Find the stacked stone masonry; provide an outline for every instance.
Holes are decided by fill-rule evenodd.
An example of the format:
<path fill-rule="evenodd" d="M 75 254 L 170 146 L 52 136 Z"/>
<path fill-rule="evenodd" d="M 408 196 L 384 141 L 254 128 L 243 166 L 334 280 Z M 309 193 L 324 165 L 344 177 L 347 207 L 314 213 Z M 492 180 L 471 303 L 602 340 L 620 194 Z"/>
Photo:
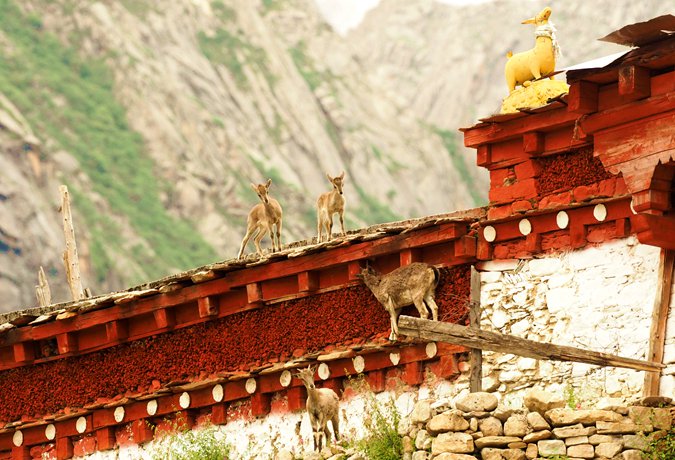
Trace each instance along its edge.
<path fill-rule="evenodd" d="M 523 406 L 517 408 L 502 406 L 495 394 L 483 392 L 461 395 L 452 400 L 421 400 L 416 404 L 407 424 L 401 428 L 405 447 L 404 460 L 530 460 L 552 458 L 610 460 L 641 460 L 653 441 L 665 436 L 672 428 L 674 409 L 669 398 L 656 398 L 640 403 L 651 405 L 617 406 L 600 406 L 595 409 L 570 409 L 561 397 L 534 389 L 526 395 Z"/>

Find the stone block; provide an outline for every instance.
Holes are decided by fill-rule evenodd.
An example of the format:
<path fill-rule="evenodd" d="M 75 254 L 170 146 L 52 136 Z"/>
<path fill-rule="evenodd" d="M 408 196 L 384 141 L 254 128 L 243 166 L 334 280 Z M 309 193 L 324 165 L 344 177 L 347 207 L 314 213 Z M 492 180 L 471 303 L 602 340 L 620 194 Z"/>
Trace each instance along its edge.
<path fill-rule="evenodd" d="M 431 418 L 431 420 L 427 423 L 426 428 L 428 432 L 434 435 L 451 431 L 466 431 L 469 427 L 469 422 L 459 415 L 455 413 L 442 413 Z"/>
<path fill-rule="evenodd" d="M 602 435 L 596 434 L 589 437 L 589 443 L 593 445 L 598 445 L 602 443 L 622 443 L 622 437 L 617 435 Z"/>
<path fill-rule="evenodd" d="M 442 433 L 432 441 L 432 454 L 437 455 L 444 453 L 470 453 L 474 451 L 474 441 L 471 435 L 464 433 Z"/>
<path fill-rule="evenodd" d="M 596 424 L 598 434 L 628 434 L 640 432 L 649 432 L 653 431 L 653 426 L 649 425 L 637 425 L 632 421 L 629 420 L 625 421 L 610 422 L 602 421 L 598 421 Z"/>
<path fill-rule="evenodd" d="M 570 426 L 562 427 L 553 429 L 553 434 L 557 437 L 561 439 L 583 436 L 590 436 L 596 433 L 596 427 L 584 427 L 582 423 L 578 423 L 578 424 Z"/>
<path fill-rule="evenodd" d="M 550 410 L 564 407 L 564 403 L 562 396 L 553 394 L 542 390 L 531 390 L 524 396 L 524 406 L 531 412 L 536 412 L 542 414 Z"/>
<path fill-rule="evenodd" d="M 593 459 L 595 455 L 594 447 L 589 444 L 581 444 L 577 445 L 571 446 L 567 448 L 567 456 L 574 458 Z"/>
<path fill-rule="evenodd" d="M 607 443 L 602 443 L 598 444 L 595 448 L 595 452 L 596 456 L 603 457 L 611 458 L 619 454 L 623 448 L 623 444 L 620 442 L 611 442 Z"/>
<path fill-rule="evenodd" d="M 484 436 L 499 436 L 503 435 L 503 429 L 501 421 L 495 417 L 487 417 L 489 418 L 482 419 L 479 423 L 479 428 Z"/>
<path fill-rule="evenodd" d="M 523 439 L 524 442 L 529 443 L 533 443 L 542 440 L 548 439 L 552 437 L 552 434 L 550 430 L 540 430 L 542 431 L 537 431 L 526 435 Z"/>
<path fill-rule="evenodd" d="M 551 409 L 545 413 L 545 417 L 556 427 L 580 423 L 588 425 L 598 422 L 619 422 L 623 420 L 622 416 L 612 411 L 594 410 L 572 410 L 567 408 Z"/>
<path fill-rule="evenodd" d="M 622 456 L 623 460 L 644 460 L 643 458 L 642 451 L 638 450 L 627 450 L 622 453 Z"/>
<path fill-rule="evenodd" d="M 434 460 L 475 460 L 475 457 L 470 455 L 461 454 L 455 453 L 444 453 L 434 457 Z"/>
<path fill-rule="evenodd" d="M 558 455 L 563 456 L 567 454 L 567 448 L 562 440 L 541 440 L 543 441 L 538 441 L 537 445 L 540 456 L 547 457 Z"/>
<path fill-rule="evenodd" d="M 506 447 L 510 443 L 523 441 L 520 437 L 504 436 L 486 436 L 475 440 L 475 444 L 478 449 L 482 449 L 486 447 Z"/>
<path fill-rule="evenodd" d="M 485 392 L 474 392 L 476 393 L 471 393 L 455 401 L 457 409 L 467 412 L 476 411 L 492 411 L 497 407 L 498 401 L 497 397 L 494 394 Z"/>
<path fill-rule="evenodd" d="M 504 435 L 509 436 L 522 437 L 532 431 L 528 424 L 526 416 L 522 414 L 514 414 L 508 418 L 504 425 Z"/>
<path fill-rule="evenodd" d="M 635 423 L 639 425 L 652 425 L 655 429 L 670 430 L 672 423 L 672 416 L 669 408 L 657 408 L 638 406 L 633 406 L 628 408 L 628 417 Z"/>
<path fill-rule="evenodd" d="M 539 456 L 538 453 L 538 448 L 536 444 L 528 444 L 528 445 L 525 451 L 526 458 L 529 460 L 533 460 L 537 458 Z"/>
<path fill-rule="evenodd" d="M 415 451 L 412 456 L 412 460 L 427 460 L 429 459 L 429 455 L 428 452 L 424 451 Z"/>
<path fill-rule="evenodd" d="M 551 428 L 550 425 L 539 412 L 529 412 L 527 415 L 527 421 L 534 431 L 548 430 Z"/>
<path fill-rule="evenodd" d="M 416 403 L 411 414 L 411 423 L 426 423 L 432 418 L 431 403 L 429 400 L 423 400 Z"/>
<path fill-rule="evenodd" d="M 426 450 L 430 449 L 431 445 L 432 439 L 428 432 L 425 430 L 419 430 L 415 437 L 415 446 L 417 449 Z"/>
<path fill-rule="evenodd" d="M 588 436 L 577 436 L 573 437 L 569 437 L 564 439 L 565 443 L 568 447 L 571 446 L 582 444 L 589 444 L 589 440 Z"/>

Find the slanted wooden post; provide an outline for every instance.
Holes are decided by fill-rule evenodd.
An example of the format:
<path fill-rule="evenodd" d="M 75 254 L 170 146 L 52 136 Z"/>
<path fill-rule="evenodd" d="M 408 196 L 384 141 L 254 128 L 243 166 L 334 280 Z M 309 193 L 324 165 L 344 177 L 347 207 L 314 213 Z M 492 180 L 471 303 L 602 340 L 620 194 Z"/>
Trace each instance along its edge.
<path fill-rule="evenodd" d="M 660 260 L 659 265 L 657 287 L 650 334 L 650 345 L 647 360 L 662 363 L 664 354 L 666 325 L 671 301 L 673 280 L 673 274 L 675 263 L 675 251 L 666 249 L 661 249 Z M 643 392 L 644 396 L 658 396 L 660 392 L 660 372 L 651 372 L 645 374 L 645 378 Z"/>
<path fill-rule="evenodd" d="M 63 217 L 64 234 L 66 247 L 63 256 L 64 263 L 68 282 L 73 300 L 79 300 L 85 297 L 84 288 L 83 290 L 80 274 L 79 263 L 74 230 L 70 206 L 68 188 L 64 184 L 59 187 L 61 195 L 61 210 Z"/>
<path fill-rule="evenodd" d="M 506 352 L 520 356 L 541 359 L 578 362 L 603 366 L 619 367 L 652 372 L 660 372 L 665 366 L 660 363 L 622 357 L 601 352 L 586 350 L 574 347 L 538 342 L 518 337 L 485 330 L 474 329 L 456 324 L 434 321 L 402 315 L 399 319 L 399 332 L 404 335 L 428 341 L 444 342 L 474 348 L 502 353 Z"/>
<path fill-rule="evenodd" d="M 36 292 L 36 296 L 40 307 L 51 305 L 51 293 L 49 285 L 44 270 L 41 265 L 38 274 L 38 285 L 35 286 Z"/>
<path fill-rule="evenodd" d="M 481 311 L 480 300 L 480 275 L 474 266 L 471 267 L 470 296 L 470 307 L 469 311 L 470 329 L 480 330 Z M 478 392 L 482 391 L 482 351 L 478 348 L 472 348 L 470 351 L 470 392 Z"/>

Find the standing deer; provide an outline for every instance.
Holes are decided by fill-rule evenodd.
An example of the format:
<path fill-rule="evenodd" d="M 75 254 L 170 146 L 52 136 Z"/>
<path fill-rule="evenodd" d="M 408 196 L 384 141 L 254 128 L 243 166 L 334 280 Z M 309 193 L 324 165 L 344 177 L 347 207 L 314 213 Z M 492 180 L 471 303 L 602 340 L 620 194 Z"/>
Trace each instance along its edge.
<path fill-rule="evenodd" d="M 439 280 L 439 271 L 433 266 L 423 263 L 416 262 L 398 268 L 386 275 L 377 274 L 370 266 L 364 269 L 357 275 L 372 292 L 389 313 L 391 325 L 391 332 L 389 340 L 394 341 L 398 336 L 398 327 L 397 322 L 399 314 L 403 307 L 414 304 L 422 319 L 428 319 L 427 307 L 431 310 L 433 320 L 438 321 L 438 307 L 434 300 L 435 290 Z"/>
<path fill-rule="evenodd" d="M 344 222 L 344 212 L 345 200 L 343 194 L 344 170 L 340 176 L 332 177 L 326 172 L 326 176 L 333 186 L 333 190 L 322 194 L 317 201 L 317 243 L 322 242 L 322 234 L 325 228 L 327 235 L 327 242 L 332 238 L 333 216 L 335 213 L 339 214 L 342 235 L 345 235 Z"/>
<path fill-rule="evenodd" d="M 262 256 L 262 251 L 260 246 L 260 242 L 265 235 L 269 232 L 272 242 L 272 251 L 281 250 L 282 209 L 277 200 L 269 196 L 269 188 L 273 180 L 269 179 L 265 184 L 250 184 L 252 188 L 260 198 L 261 202 L 254 206 L 249 213 L 247 220 L 247 230 L 242 242 L 238 257 L 240 259 L 250 238 L 255 233 L 254 242 L 258 256 Z M 276 231 L 273 229 L 276 225 Z"/>
<path fill-rule="evenodd" d="M 339 439 L 339 399 L 336 393 L 332 389 L 326 388 L 316 388 L 314 382 L 314 373 L 315 369 L 310 366 L 306 369 L 301 369 L 296 375 L 303 383 L 307 391 L 307 396 L 306 406 L 313 432 L 313 443 L 315 451 L 321 451 L 322 447 L 322 438 L 324 438 L 327 446 L 330 442 L 330 433 L 327 426 L 328 421 L 331 421 L 336 443 Z"/>

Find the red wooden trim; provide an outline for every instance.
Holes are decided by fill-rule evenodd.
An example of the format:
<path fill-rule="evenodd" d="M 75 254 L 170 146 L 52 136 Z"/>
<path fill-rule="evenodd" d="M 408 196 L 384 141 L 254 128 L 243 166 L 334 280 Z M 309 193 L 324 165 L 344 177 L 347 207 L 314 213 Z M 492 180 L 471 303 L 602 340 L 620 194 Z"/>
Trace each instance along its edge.
<path fill-rule="evenodd" d="M 307 396 L 306 390 L 304 386 L 295 386 L 297 387 L 288 388 L 286 392 L 288 403 L 289 410 L 293 412 L 300 410 L 304 410 L 306 406 L 306 402 Z"/>
<path fill-rule="evenodd" d="M 175 316 L 173 310 L 168 308 L 162 308 L 164 309 L 155 310 L 153 313 L 157 329 L 163 329 L 172 328 L 175 324 Z"/>
<path fill-rule="evenodd" d="M 20 364 L 26 364 L 32 362 L 35 356 L 33 342 L 22 342 L 13 344 L 14 358 L 15 363 Z"/>
<path fill-rule="evenodd" d="M 219 425 L 223 425 L 227 423 L 227 404 L 223 403 L 218 403 L 213 405 L 211 409 L 211 419 L 210 419 L 213 424 Z"/>
<path fill-rule="evenodd" d="M 57 342 L 58 350 L 59 354 L 70 354 L 74 353 L 78 351 L 77 338 L 75 334 L 71 332 L 72 333 L 67 333 L 61 334 L 57 336 Z"/>
<path fill-rule="evenodd" d="M 257 417 L 261 417 L 266 415 L 270 412 L 271 404 L 271 398 L 270 394 L 259 392 L 255 392 L 251 397 L 251 411 L 253 416 Z"/>
<path fill-rule="evenodd" d="M 598 107 L 598 83 L 581 80 L 573 82 L 570 86 L 568 97 L 568 111 L 579 114 L 589 114 L 597 111 Z"/>
<path fill-rule="evenodd" d="M 422 250 L 418 248 L 406 248 L 401 251 L 399 255 L 400 266 L 404 266 L 409 265 L 414 262 L 420 262 L 422 259 Z"/>
<path fill-rule="evenodd" d="M 263 299 L 263 294 L 261 284 L 256 282 L 257 283 L 251 283 L 246 285 L 247 298 L 249 304 L 253 304 L 262 303 Z"/>
<path fill-rule="evenodd" d="M 555 109 L 529 116 L 517 118 L 512 120 L 500 123 L 484 123 L 468 129 L 464 131 L 464 142 L 465 146 L 475 148 L 484 144 L 492 144 L 522 136 L 525 132 L 537 131 L 545 129 L 549 131 L 574 122 L 579 115 L 569 112 L 563 106 L 559 109 Z"/>
<path fill-rule="evenodd" d="M 530 154 L 538 154 L 544 151 L 545 138 L 544 133 L 536 131 L 531 132 L 527 132 L 523 134 L 523 152 Z"/>
<path fill-rule="evenodd" d="M 154 433 L 151 427 L 149 422 L 144 419 L 139 419 L 132 422 L 131 427 L 132 434 L 134 442 L 140 445 L 148 442 L 152 440 L 154 436 Z"/>
<path fill-rule="evenodd" d="M 313 271 L 303 271 L 298 274 L 298 288 L 299 292 L 311 292 L 316 291 L 319 287 L 319 277 L 317 272 Z"/>
<path fill-rule="evenodd" d="M 492 162 L 491 148 L 490 144 L 482 144 L 477 147 L 477 165 L 480 166 L 485 167 Z M 467 145 L 465 140 L 465 145 Z"/>
<path fill-rule="evenodd" d="M 102 451 L 114 449 L 116 445 L 116 440 L 115 429 L 112 427 L 106 427 L 96 431 L 97 450 Z"/>
<path fill-rule="evenodd" d="M 13 445 L 11 453 L 11 459 L 16 460 L 14 459 L 23 460 L 31 460 L 33 455 L 30 455 L 30 449 L 26 446 L 22 446 L 18 447 Z M 58 455 L 57 453 L 57 458 L 59 458 Z"/>
<path fill-rule="evenodd" d="M 414 361 L 404 365 L 402 374 L 401 378 L 407 385 L 414 386 L 420 385 L 424 380 L 423 370 L 423 366 L 422 362 L 418 361 Z"/>
<path fill-rule="evenodd" d="M 675 217 L 669 216 L 660 216 L 644 213 L 631 216 L 631 221 L 633 228 L 637 233 L 638 240 L 642 243 L 660 247 L 666 249 L 675 250 Z"/>
<path fill-rule="evenodd" d="M 115 342 L 126 339 L 128 336 L 128 330 L 127 325 L 125 320 L 113 320 L 113 321 L 106 323 L 106 334 L 108 342 Z"/>
<path fill-rule="evenodd" d="M 598 131 L 603 130 L 628 123 L 636 120 L 652 116 L 662 116 L 666 113 L 675 110 L 675 98 L 672 93 L 667 93 L 615 107 L 589 115 L 586 119 L 580 120 L 579 124 L 586 134 L 593 134 Z"/>
<path fill-rule="evenodd" d="M 218 316 L 219 304 L 217 298 L 214 296 L 206 296 L 198 299 L 198 306 L 199 314 L 200 318 L 205 318 L 214 316 Z"/>
<path fill-rule="evenodd" d="M 629 100 L 636 100 L 645 98 L 650 96 L 651 91 L 650 70 L 646 68 L 631 65 L 619 68 L 618 77 L 618 94 Z"/>
<path fill-rule="evenodd" d="M 73 444 L 70 438 L 66 437 L 61 437 L 56 439 L 56 456 L 57 460 L 61 460 L 70 459 L 73 455 Z"/>

